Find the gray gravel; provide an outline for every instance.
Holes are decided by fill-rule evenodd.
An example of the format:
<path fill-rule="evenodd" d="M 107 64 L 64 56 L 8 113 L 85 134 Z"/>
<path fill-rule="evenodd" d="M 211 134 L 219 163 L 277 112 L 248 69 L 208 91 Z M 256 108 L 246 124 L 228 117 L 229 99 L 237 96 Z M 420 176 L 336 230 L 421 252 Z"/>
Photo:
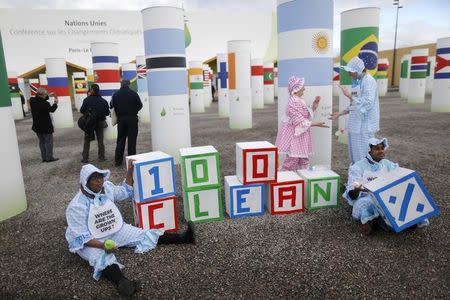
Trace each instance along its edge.
<path fill-rule="evenodd" d="M 430 98 L 425 104 L 410 105 L 399 99 L 396 91 L 381 100 L 382 115 L 380 136 L 389 137 L 391 146 L 387 156 L 401 165 L 418 171 L 441 210 L 441 216 L 432 219 L 429 228 L 411 230 L 398 234 L 379 232 L 369 237 L 362 236 L 356 223 L 351 220 L 349 207 L 345 204 L 338 208 L 285 216 L 262 216 L 226 220 L 196 225 L 198 245 L 167 245 L 142 255 L 135 254 L 131 249 L 120 249 L 117 256 L 126 267 L 125 272 L 128 277 L 141 280 L 143 288 L 136 298 L 145 299 L 192 298 L 347 298 L 429 298 L 450 298 L 450 246 L 448 228 L 450 221 L 448 211 L 450 200 L 449 184 L 450 114 L 430 113 Z M 30 117 L 16 123 L 29 209 L 21 215 L 0 223 L 0 299 L 98 299 L 117 298 L 117 293 L 110 283 L 103 279 L 97 282 L 92 279 L 92 270 L 83 260 L 68 251 L 64 235 L 66 227 L 65 208 L 77 191 L 83 137 L 78 128 L 59 130 L 55 133 L 55 156 L 61 160 L 51 163 L 41 163 L 37 138 L 31 131 Z M 235 131 L 228 129 L 228 120 L 217 116 L 217 102 L 206 113 L 191 116 L 192 146 L 213 145 L 220 151 L 222 176 L 235 174 L 235 143 L 241 141 L 267 140 L 273 142 L 276 135 L 276 104 L 254 112 L 254 128 L 249 130 Z M 124 169 L 112 167 L 115 144 L 110 140 L 106 144 L 107 162 L 98 163 L 95 143 L 91 149 L 91 161 L 100 168 L 111 168 L 113 183 L 123 179 Z M 333 168 L 345 182 L 348 162 L 346 146 L 333 141 Z M 149 126 L 141 124 L 138 142 L 138 153 L 151 151 Z M 179 218 L 184 228 L 180 174 L 177 169 Z M 126 220 L 132 222 L 132 211 L 130 203 L 119 205 Z"/>

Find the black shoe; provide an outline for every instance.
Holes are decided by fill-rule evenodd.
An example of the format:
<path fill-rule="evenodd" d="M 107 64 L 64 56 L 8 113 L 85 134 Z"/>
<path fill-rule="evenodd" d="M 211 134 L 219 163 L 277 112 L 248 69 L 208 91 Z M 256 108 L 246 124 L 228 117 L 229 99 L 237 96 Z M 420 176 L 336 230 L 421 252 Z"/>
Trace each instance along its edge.
<path fill-rule="evenodd" d="M 131 296 L 133 295 L 140 290 L 138 282 L 130 280 L 124 277 L 125 278 L 122 278 L 117 286 L 117 289 L 120 295 L 125 296 Z"/>
<path fill-rule="evenodd" d="M 186 224 L 188 225 L 187 229 L 184 234 L 185 242 L 185 243 L 189 243 L 194 244 L 196 243 L 195 232 L 195 226 L 193 222 L 191 221 L 190 221 Z"/>
<path fill-rule="evenodd" d="M 52 162 L 57 161 L 60 159 L 58 158 L 53 158 L 45 161 L 48 162 Z"/>
<path fill-rule="evenodd" d="M 82 159 L 81 162 L 83 163 L 87 163 L 90 161 L 87 159 Z"/>

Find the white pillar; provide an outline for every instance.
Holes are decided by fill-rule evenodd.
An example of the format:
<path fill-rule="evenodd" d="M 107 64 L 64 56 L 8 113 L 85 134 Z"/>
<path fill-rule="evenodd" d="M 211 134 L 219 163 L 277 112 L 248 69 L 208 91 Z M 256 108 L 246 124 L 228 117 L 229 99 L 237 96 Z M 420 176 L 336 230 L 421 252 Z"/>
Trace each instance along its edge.
<path fill-rule="evenodd" d="M 427 69 L 426 86 L 426 94 L 429 94 L 429 96 L 432 92 L 433 83 L 434 75 L 435 61 L 435 57 L 433 56 L 429 56 L 428 59 Z"/>
<path fill-rule="evenodd" d="M 73 86 L 73 94 L 75 98 L 75 106 L 78 111 L 79 111 L 83 103 L 83 101 L 87 96 L 87 84 L 86 77 L 84 72 L 75 72 L 72 74 Z"/>
<path fill-rule="evenodd" d="M 52 115 L 53 120 L 53 124 L 55 128 L 68 128 L 74 126 L 72 110 L 72 106 L 71 99 L 69 91 L 69 85 L 67 71 L 66 62 L 64 58 L 45 58 L 47 80 L 48 84 L 48 88 L 49 92 L 55 93 L 58 97 L 58 107 L 56 111 Z"/>
<path fill-rule="evenodd" d="M 314 114 L 314 121 L 324 121 L 330 128 L 312 127 L 314 153 L 311 159 L 311 165 L 323 165 L 331 167 L 331 121 L 328 117 L 332 111 L 332 80 L 331 71 L 333 67 L 333 49 L 332 45 L 333 33 L 333 0 L 316 0 L 312 6 L 309 0 L 298 0 L 287 2 L 282 0 L 278 0 L 277 12 L 278 18 L 278 71 L 279 75 L 278 106 L 278 124 L 280 124 L 285 112 L 289 97 L 288 88 L 288 79 L 292 76 L 305 77 L 305 92 L 303 97 L 308 106 L 311 106 L 316 96 L 320 96 L 321 100 L 318 108 Z"/>
<path fill-rule="evenodd" d="M 230 108 L 229 125 L 231 129 L 241 129 L 252 128 L 252 112 L 251 89 L 251 66 L 250 41 L 246 40 L 235 40 L 233 41 L 228 41 L 228 47 L 229 79 L 229 94 Z"/>
<path fill-rule="evenodd" d="M 263 68 L 263 59 L 251 59 L 251 78 L 252 100 L 252 108 L 256 109 L 260 109 L 264 108 L 264 101 L 263 88 L 264 82 L 263 77 L 264 73 Z"/>
<path fill-rule="evenodd" d="M 12 110 L 14 120 L 19 120 L 24 118 L 22 109 L 22 105 L 19 90 L 18 82 L 17 73 L 12 71 L 7 72 L 8 76 L 9 92 L 11 100 Z"/>
<path fill-rule="evenodd" d="M 94 81 L 100 88 L 100 93 L 103 98 L 109 102 L 111 101 L 112 96 L 120 87 L 120 77 L 118 51 L 118 43 L 102 42 L 96 42 L 91 44 L 91 49 L 93 65 Z M 104 135 L 107 140 L 112 140 L 117 138 L 117 125 L 113 126 L 109 115 L 106 119 L 108 126 L 105 130 Z"/>
<path fill-rule="evenodd" d="M 408 103 L 425 103 L 425 95 L 426 77 L 428 57 L 428 49 L 413 49 L 411 52 L 410 77 L 408 87 Z"/>
<path fill-rule="evenodd" d="M 383 97 L 387 95 L 386 94 L 388 89 L 388 82 L 387 73 L 388 75 L 389 62 L 387 58 L 379 58 L 378 61 L 378 66 L 376 78 L 378 87 L 378 90 L 379 96 Z"/>
<path fill-rule="evenodd" d="M 202 61 L 189 61 L 189 74 L 190 96 L 190 103 L 191 113 L 201 113 L 205 112 L 204 97 L 203 76 Z"/>
<path fill-rule="evenodd" d="M 190 147 L 191 143 L 191 136 L 187 86 L 187 79 L 184 26 L 184 11 L 181 7 L 181 2 L 174 6 L 155 6 L 147 8 L 142 11 L 144 35 L 144 41 L 148 80 L 148 90 L 150 97 L 152 151 L 162 151 L 171 155 L 179 162 L 179 149 Z"/>
<path fill-rule="evenodd" d="M 273 104 L 275 95 L 274 94 L 274 66 L 273 62 L 265 62 L 263 67 L 264 73 L 264 93 L 263 91 L 264 97 L 264 103 L 267 104 Z"/>
<path fill-rule="evenodd" d="M 150 123 L 150 111 L 149 100 L 147 80 L 147 71 L 145 59 L 145 56 L 141 55 L 136 57 L 137 77 L 137 91 L 143 105 L 142 109 L 138 112 L 139 121 L 146 123 Z"/>
<path fill-rule="evenodd" d="M 217 64 L 218 80 L 217 84 L 218 94 L 218 109 L 220 117 L 229 117 L 229 106 L 228 73 L 229 75 L 228 68 L 228 54 L 224 53 L 219 53 L 221 54 L 217 54 Z"/>
<path fill-rule="evenodd" d="M 450 36 L 445 38 L 441 38 L 437 40 L 436 53 L 436 63 L 433 84 L 431 104 L 431 111 L 436 112 L 450 112 Z"/>
<path fill-rule="evenodd" d="M 0 189 L 2 194 L 0 198 L 0 221 L 8 219 L 26 210 L 27 206 L 23 177 L 18 144 L 15 125 L 12 112 L 9 91 L 7 73 L 4 56 L 1 34 L 0 35 L 0 129 L 0 138 L 2 141 L 2 153 L 0 157 Z"/>

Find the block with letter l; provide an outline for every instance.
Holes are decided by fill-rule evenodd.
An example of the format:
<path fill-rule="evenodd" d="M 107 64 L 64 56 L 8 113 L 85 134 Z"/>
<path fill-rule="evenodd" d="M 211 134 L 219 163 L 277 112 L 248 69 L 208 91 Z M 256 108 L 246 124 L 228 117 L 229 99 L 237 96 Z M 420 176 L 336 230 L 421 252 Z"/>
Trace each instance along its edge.
<path fill-rule="evenodd" d="M 306 206 L 307 210 L 314 210 L 324 208 L 339 207 L 340 191 L 340 176 L 331 170 L 325 169 L 315 170 L 303 169 L 296 172 L 305 180 L 306 186 Z"/>
<path fill-rule="evenodd" d="M 384 220 L 395 232 L 399 232 L 426 219 L 439 214 L 439 210 L 418 174 L 412 170 L 399 167 L 391 171 L 364 185 L 365 188 L 369 190 L 374 197 L 375 202 Z"/>

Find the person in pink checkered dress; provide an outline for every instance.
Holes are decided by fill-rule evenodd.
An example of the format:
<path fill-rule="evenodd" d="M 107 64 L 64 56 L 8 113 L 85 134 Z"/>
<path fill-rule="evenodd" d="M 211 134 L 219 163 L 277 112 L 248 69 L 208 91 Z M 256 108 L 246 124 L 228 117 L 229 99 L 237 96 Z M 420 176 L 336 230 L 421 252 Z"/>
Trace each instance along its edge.
<path fill-rule="evenodd" d="M 309 159 L 313 152 L 312 144 L 311 126 L 323 127 L 327 127 L 323 121 L 312 121 L 313 117 L 313 113 L 317 108 L 321 99 L 318 95 L 314 101 L 312 106 L 312 110 L 308 107 L 302 97 L 305 90 L 304 84 L 305 82 L 304 78 L 293 76 L 288 79 L 288 89 L 290 96 L 284 117 L 283 117 L 281 126 L 278 132 L 276 143 L 279 152 L 287 155 L 281 167 L 281 171 L 290 170 L 306 169 L 309 165 Z"/>

